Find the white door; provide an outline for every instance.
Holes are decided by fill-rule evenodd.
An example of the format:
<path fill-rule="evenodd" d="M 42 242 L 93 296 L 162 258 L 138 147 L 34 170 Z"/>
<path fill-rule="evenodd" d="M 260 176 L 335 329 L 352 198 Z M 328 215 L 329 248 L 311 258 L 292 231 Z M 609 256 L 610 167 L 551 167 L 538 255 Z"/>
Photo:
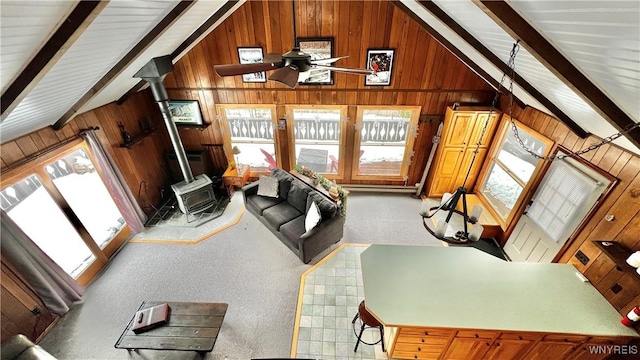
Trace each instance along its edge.
<path fill-rule="evenodd" d="M 610 185 L 611 181 L 596 171 L 569 157 L 564 160 L 554 161 L 549 168 L 535 194 L 528 210 L 520 219 L 505 245 L 504 250 L 512 261 L 527 262 L 551 262 L 566 242 L 591 211 L 602 194 Z"/>

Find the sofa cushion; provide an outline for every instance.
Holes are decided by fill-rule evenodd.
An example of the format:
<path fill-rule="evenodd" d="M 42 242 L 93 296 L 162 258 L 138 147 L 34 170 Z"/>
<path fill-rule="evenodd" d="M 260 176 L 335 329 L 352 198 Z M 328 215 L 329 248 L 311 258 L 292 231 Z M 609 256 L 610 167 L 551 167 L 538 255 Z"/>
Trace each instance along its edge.
<path fill-rule="evenodd" d="M 317 204 L 321 215 L 324 220 L 331 218 L 337 213 L 337 205 L 332 201 L 320 194 L 315 191 L 313 191 L 308 194 L 306 205 L 306 213 L 313 202 Z"/>
<path fill-rule="evenodd" d="M 247 207 L 251 208 L 260 215 L 262 215 L 264 210 L 280 203 L 285 202 L 285 200 L 280 198 L 275 198 L 265 197 L 257 195 L 251 195 L 246 199 Z"/>
<path fill-rule="evenodd" d="M 305 216 L 301 215 L 293 220 L 288 222 L 281 226 L 280 231 L 287 239 L 295 240 L 299 239 L 305 232 Z M 298 245 L 296 240 L 293 244 L 297 249 Z"/>
<path fill-rule="evenodd" d="M 263 196 L 274 198 L 278 198 L 278 188 L 279 186 L 278 179 L 273 177 L 261 175 L 259 179 L 259 182 L 257 194 Z"/>
<path fill-rule="evenodd" d="M 288 198 L 288 194 L 291 187 L 291 185 L 292 179 L 280 179 L 279 182 L 279 197 L 280 197 L 286 200 Z"/>
<path fill-rule="evenodd" d="M 288 194 L 286 201 L 302 213 L 306 213 L 307 206 L 307 200 L 308 194 L 313 190 L 308 186 L 299 180 L 295 180 L 291 182 L 291 187 Z"/>
<path fill-rule="evenodd" d="M 288 195 L 293 177 L 292 175 L 281 169 L 277 168 L 272 171 L 271 176 L 278 179 L 279 185 L 279 197 L 280 197 L 286 200 Z"/>
<path fill-rule="evenodd" d="M 267 221 L 271 226 L 279 231 L 281 226 L 286 223 L 303 214 L 303 213 L 299 211 L 288 203 L 286 202 L 281 203 L 264 210 L 262 214 Z"/>
<path fill-rule="evenodd" d="M 318 225 L 322 218 L 320 212 L 320 211 L 316 203 L 312 202 L 305 216 L 305 231 L 307 232 L 311 230 Z"/>

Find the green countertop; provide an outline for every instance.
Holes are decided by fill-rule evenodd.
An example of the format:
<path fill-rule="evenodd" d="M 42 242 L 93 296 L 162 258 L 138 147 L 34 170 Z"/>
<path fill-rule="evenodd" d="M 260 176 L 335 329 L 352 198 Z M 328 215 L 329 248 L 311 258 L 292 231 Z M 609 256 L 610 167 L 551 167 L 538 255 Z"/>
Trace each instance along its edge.
<path fill-rule="evenodd" d="M 636 331 L 621 324 L 621 316 L 611 304 L 588 282 L 583 282 L 576 276 L 577 270 L 571 264 L 548 264 L 506 262 L 473 248 L 453 247 L 372 245 L 361 254 L 364 290 L 367 307 L 387 326 L 437 327 L 544 332 L 610 336 L 639 336 Z"/>

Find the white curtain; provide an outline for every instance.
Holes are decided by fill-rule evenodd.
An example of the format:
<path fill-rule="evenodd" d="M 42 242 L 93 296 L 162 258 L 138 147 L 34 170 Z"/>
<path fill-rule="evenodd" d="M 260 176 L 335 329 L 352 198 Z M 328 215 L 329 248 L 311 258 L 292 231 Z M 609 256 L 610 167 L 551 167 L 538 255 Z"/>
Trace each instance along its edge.
<path fill-rule="evenodd" d="M 52 314 L 60 316 L 68 312 L 72 303 L 81 299 L 84 292 L 84 287 L 80 285 L 59 266 L 54 262 L 25 234 L 3 210 L 1 216 L 1 229 L 2 239 L 0 243 L 3 256 L 16 270 L 36 293 Z"/>
<path fill-rule="evenodd" d="M 101 143 L 95 134 L 95 130 L 85 130 L 80 133 L 89 146 L 100 167 L 103 171 L 105 184 L 109 190 L 120 210 L 126 222 L 129 226 L 133 234 L 144 231 L 144 224 L 146 220 L 146 216 L 138 204 L 133 194 L 129 188 L 123 176 L 113 161 L 108 152 L 106 152 Z"/>

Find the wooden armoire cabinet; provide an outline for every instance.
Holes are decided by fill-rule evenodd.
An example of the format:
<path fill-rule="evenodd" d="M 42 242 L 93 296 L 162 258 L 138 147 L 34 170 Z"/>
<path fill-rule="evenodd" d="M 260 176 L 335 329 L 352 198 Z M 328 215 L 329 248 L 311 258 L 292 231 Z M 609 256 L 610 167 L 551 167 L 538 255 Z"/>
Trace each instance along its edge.
<path fill-rule="evenodd" d="M 490 108 L 484 107 L 459 107 L 456 111 L 451 107 L 447 107 L 441 139 L 429 174 L 429 184 L 427 190 L 427 197 L 440 197 L 446 192 L 452 193 L 464 183 L 467 172 L 471 166 L 471 171 L 465 185 L 468 190 L 472 188 L 480 171 L 483 162 L 496 129 L 501 112 L 494 109 L 491 113 L 491 118 L 489 119 Z M 488 120 L 487 127 L 481 141 L 477 156 L 473 164 L 471 164 L 476 146 L 481 137 L 484 126 Z"/>

